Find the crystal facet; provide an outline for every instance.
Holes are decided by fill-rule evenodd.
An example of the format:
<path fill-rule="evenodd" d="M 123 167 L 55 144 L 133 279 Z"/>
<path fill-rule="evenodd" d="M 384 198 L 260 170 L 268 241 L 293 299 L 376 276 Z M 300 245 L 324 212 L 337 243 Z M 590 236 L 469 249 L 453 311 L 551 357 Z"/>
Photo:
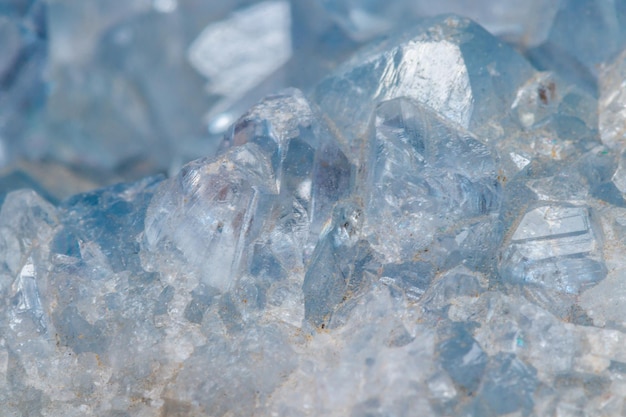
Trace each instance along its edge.
<path fill-rule="evenodd" d="M 360 0 L 135 0 L 113 3 L 102 0 L 6 0 L 0 7 L 0 278 L 0 416 L 16 416 L 453 416 L 624 415 L 626 360 L 626 263 L 626 151 L 624 147 L 624 2 L 563 0 L 398 1 Z M 452 15 L 421 18 L 454 11 L 478 20 Z"/>

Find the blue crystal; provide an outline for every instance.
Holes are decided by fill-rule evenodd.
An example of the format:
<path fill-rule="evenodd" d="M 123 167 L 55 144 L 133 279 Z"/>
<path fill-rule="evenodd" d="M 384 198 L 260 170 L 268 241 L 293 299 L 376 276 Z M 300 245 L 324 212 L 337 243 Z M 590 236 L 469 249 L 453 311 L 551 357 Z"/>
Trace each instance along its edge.
<path fill-rule="evenodd" d="M 366 234 L 375 247 L 391 261 L 410 258 L 430 244 L 438 232 L 451 226 L 455 221 L 495 213 L 499 208 L 500 188 L 496 178 L 496 165 L 490 151 L 484 144 L 452 122 L 442 118 L 417 102 L 402 98 L 381 103 L 374 114 L 376 118 L 373 135 L 372 154 L 367 164 L 370 168 L 368 193 L 369 199 L 366 211 Z M 393 230 L 397 224 L 403 225 L 399 230 Z"/>
<path fill-rule="evenodd" d="M 453 380 L 458 385 L 468 392 L 475 392 L 480 383 L 488 361 L 488 357 L 477 343 L 465 329 L 458 327 L 451 330 L 451 334 L 439 343 L 437 347 L 442 367 L 446 370 Z"/>
<path fill-rule="evenodd" d="M 247 112 L 231 127 L 224 140 L 221 147 L 238 146 L 247 143 L 256 143 L 264 152 L 270 160 L 276 176 L 276 186 L 279 193 L 287 199 L 295 198 L 304 208 L 309 219 L 312 235 L 317 236 L 329 216 L 335 202 L 350 195 L 354 174 L 354 169 L 338 143 L 332 140 L 332 135 L 328 127 L 322 120 L 318 110 L 297 90 L 288 90 L 281 94 L 268 97 Z"/>
<path fill-rule="evenodd" d="M 521 56 L 473 22 L 455 17 L 444 17 L 422 22 L 410 31 L 384 40 L 359 53 L 316 86 L 313 96 L 322 109 L 334 122 L 349 142 L 364 133 L 372 110 L 382 101 L 400 97 L 412 98 L 426 105 L 463 127 L 478 130 L 491 120 L 502 118 L 504 112 L 513 102 L 515 90 L 532 75 L 533 69 Z M 485 51 L 484 55 L 473 52 L 478 50 Z"/>
<path fill-rule="evenodd" d="M 67 307 L 54 318 L 55 327 L 58 333 L 60 343 L 71 348 L 76 353 L 93 352 L 99 354 L 104 353 L 107 347 L 108 341 L 100 328 L 89 323 L 80 315 L 75 307 Z"/>
<path fill-rule="evenodd" d="M 251 144 L 234 148 L 217 160 L 199 160 L 184 167 L 178 176 L 164 183 L 153 199 L 146 215 L 143 248 L 149 253 L 170 253 L 175 258 L 187 265 L 188 272 L 198 274 L 202 283 L 224 290 L 230 287 L 230 282 L 238 270 L 249 230 L 254 227 L 253 222 L 264 222 L 263 218 L 255 218 L 254 214 L 263 193 L 276 193 L 275 177 L 269 161 L 258 146 Z"/>
<path fill-rule="evenodd" d="M 307 2 L 303 0 L 135 0 L 114 4 L 101 0 L 9 0 L 0 9 L 0 215 L 0 414 L 81 416 L 244 415 L 482 415 L 623 415 L 622 377 L 626 354 L 623 277 L 626 237 L 624 125 L 622 3 L 575 0 L 442 2 L 357 0 Z M 479 21 L 453 15 L 421 18 L 456 11 Z"/>
<path fill-rule="evenodd" d="M 66 255 L 73 248 L 79 247 L 81 242 L 94 242 L 99 246 L 106 257 L 113 271 L 134 270 L 141 269 L 136 255 L 139 251 L 139 244 L 136 237 L 144 230 L 144 219 L 147 206 L 159 182 L 164 179 L 161 177 L 150 177 L 133 184 L 122 184 L 95 192 L 77 195 L 64 202 L 60 207 L 62 211 L 61 220 L 64 227 L 58 234 L 54 241 L 65 240 L 65 244 L 68 249 L 60 253 Z"/>
<path fill-rule="evenodd" d="M 367 241 L 359 240 L 358 236 L 362 220 L 361 208 L 354 204 L 343 204 L 336 207 L 329 227 L 323 234 L 314 252 L 305 277 L 302 289 L 304 294 L 305 308 L 305 319 L 315 326 L 322 328 L 335 327 L 338 320 L 337 314 L 346 315 L 345 309 L 350 305 L 354 298 L 364 291 L 368 284 L 369 278 L 376 268 L 376 261 Z"/>
<path fill-rule="evenodd" d="M 511 354 L 500 353 L 491 359 L 485 371 L 485 375 L 477 402 L 476 412 L 482 415 L 502 415 L 520 410 L 524 413 L 529 413 L 534 406 L 533 395 L 538 384 L 536 376 L 537 370 L 522 361 Z"/>
<path fill-rule="evenodd" d="M 565 292 L 577 292 L 585 285 L 594 283 L 604 278 L 606 271 L 601 259 L 601 237 L 588 207 L 581 207 L 561 205 L 543 205 L 530 210 L 524 215 L 512 236 L 511 241 L 505 248 L 502 257 L 502 268 L 504 279 L 514 282 L 534 284 Z"/>

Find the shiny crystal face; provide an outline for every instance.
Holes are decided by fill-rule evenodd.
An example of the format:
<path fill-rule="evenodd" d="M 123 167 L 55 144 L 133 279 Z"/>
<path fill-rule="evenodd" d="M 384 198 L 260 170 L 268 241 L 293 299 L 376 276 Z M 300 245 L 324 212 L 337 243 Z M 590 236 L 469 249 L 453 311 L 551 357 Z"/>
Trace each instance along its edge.
<path fill-rule="evenodd" d="M 180 417 L 185 416 L 624 416 L 626 400 L 626 262 L 626 2 L 569 0 L 529 1 L 318 0 L 129 0 L 13 0 L 0 2 L 0 389 L 0 416 Z"/>
<path fill-rule="evenodd" d="M 571 293 L 578 293 L 584 285 L 593 284 L 603 279 L 606 275 L 606 269 L 602 261 L 601 243 L 597 228 L 593 226 L 588 207 L 571 207 L 559 205 L 539 206 L 524 215 L 504 251 L 501 269 L 504 279 L 513 282 L 532 284 Z"/>

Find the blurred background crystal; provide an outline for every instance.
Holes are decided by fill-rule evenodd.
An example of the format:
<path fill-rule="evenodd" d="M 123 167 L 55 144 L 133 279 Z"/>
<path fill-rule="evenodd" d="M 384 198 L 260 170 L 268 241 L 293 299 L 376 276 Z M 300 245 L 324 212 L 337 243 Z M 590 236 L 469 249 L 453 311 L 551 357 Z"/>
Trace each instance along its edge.
<path fill-rule="evenodd" d="M 0 305 L 0 416 L 412 416 L 625 415 L 626 363 L 626 185 L 625 112 L 626 0 L 475 1 L 283 0 L 0 0 Z"/>

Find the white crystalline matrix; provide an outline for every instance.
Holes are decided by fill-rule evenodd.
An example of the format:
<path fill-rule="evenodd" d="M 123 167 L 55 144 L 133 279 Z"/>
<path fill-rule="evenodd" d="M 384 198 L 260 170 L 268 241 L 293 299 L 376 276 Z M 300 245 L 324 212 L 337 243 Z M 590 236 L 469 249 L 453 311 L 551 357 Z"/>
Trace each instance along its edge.
<path fill-rule="evenodd" d="M 103 0 L 13 0 L 0 3 L 0 254 L 0 417 L 367 416 L 618 416 L 626 414 L 626 286 L 626 174 L 624 94 L 626 35 L 626 1 L 544 1 L 417 1 L 197 0 L 112 2 Z"/>

